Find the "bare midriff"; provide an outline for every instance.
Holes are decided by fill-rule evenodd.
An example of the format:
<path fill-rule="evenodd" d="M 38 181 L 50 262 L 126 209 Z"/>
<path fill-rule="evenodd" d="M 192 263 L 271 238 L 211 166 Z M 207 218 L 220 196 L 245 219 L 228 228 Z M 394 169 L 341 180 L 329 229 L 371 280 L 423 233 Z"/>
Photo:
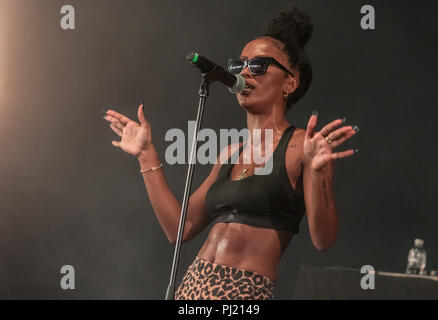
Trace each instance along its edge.
<path fill-rule="evenodd" d="M 259 227 L 233 222 L 228 223 L 217 223 L 212 227 L 208 236 L 203 246 L 197 256 L 211 262 L 258 273 L 276 282 L 279 263 L 282 256 L 285 250 L 292 239 L 293 233 L 285 230 L 279 230 Z M 301 174 L 301 161 L 299 156 L 303 150 L 295 150 L 297 142 L 294 138 L 299 135 L 303 136 L 306 130 L 297 129 L 289 142 L 286 155 L 286 161 L 288 174 L 291 185 L 295 188 L 298 179 Z M 234 165 L 230 173 L 230 180 L 236 180 L 243 169 L 242 170 L 241 159 L 239 163 Z M 253 174 L 254 167 L 247 172 Z"/>
<path fill-rule="evenodd" d="M 293 234 L 287 231 L 256 227 L 238 223 L 216 223 L 211 229 L 207 239 L 198 254 L 199 257 L 211 262 L 258 273 L 266 277 L 275 283 L 277 276 L 278 266 L 282 255 L 290 241 Z"/>

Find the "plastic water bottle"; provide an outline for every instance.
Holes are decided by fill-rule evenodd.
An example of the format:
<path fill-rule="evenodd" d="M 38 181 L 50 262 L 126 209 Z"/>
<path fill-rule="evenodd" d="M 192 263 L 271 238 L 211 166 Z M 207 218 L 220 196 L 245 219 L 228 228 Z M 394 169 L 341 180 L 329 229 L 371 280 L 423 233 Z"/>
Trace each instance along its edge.
<path fill-rule="evenodd" d="M 424 242 L 422 239 L 415 239 L 415 246 L 409 251 L 407 264 L 406 273 L 411 274 L 424 274 L 425 269 L 426 265 L 426 252 L 423 246 Z"/>

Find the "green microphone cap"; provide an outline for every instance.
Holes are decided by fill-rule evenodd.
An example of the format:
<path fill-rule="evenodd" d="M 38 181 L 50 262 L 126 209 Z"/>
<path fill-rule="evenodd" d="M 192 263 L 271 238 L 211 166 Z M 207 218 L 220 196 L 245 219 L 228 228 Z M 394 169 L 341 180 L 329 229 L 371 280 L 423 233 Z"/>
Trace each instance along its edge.
<path fill-rule="evenodd" d="M 199 58 L 199 54 L 197 53 L 191 52 L 186 55 L 186 59 L 192 63 L 196 63 L 196 62 Z"/>

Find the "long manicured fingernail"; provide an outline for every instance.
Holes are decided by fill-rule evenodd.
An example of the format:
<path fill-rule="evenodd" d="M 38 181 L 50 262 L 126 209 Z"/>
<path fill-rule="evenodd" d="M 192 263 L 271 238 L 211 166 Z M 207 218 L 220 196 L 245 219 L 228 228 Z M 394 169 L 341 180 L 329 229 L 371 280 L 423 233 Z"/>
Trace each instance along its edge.
<path fill-rule="evenodd" d="M 356 133 L 359 132 L 359 128 L 356 124 L 353 128 L 353 131 L 354 129 Z"/>
<path fill-rule="evenodd" d="M 346 118 L 344 118 L 346 117 L 342 118 L 342 123 L 345 123 L 346 122 Z"/>
<path fill-rule="evenodd" d="M 353 152 L 358 153 L 359 151 L 359 149 L 355 149 L 355 151 Z"/>
<path fill-rule="evenodd" d="M 142 100 L 142 104 L 141 102 L 142 106 L 143 112 L 144 110 L 144 97 Z"/>
<path fill-rule="evenodd" d="M 318 116 L 318 112 L 317 111 L 313 111 L 312 114 L 312 116 Z"/>

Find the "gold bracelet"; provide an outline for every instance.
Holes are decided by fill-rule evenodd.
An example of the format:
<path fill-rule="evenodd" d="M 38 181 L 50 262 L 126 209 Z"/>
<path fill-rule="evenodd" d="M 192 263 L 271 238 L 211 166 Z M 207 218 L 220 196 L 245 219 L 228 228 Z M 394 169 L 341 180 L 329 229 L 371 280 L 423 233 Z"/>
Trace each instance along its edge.
<path fill-rule="evenodd" d="M 162 167 L 163 165 L 162 163 L 158 166 L 143 170 L 140 171 L 141 173 L 154 171 Z"/>

